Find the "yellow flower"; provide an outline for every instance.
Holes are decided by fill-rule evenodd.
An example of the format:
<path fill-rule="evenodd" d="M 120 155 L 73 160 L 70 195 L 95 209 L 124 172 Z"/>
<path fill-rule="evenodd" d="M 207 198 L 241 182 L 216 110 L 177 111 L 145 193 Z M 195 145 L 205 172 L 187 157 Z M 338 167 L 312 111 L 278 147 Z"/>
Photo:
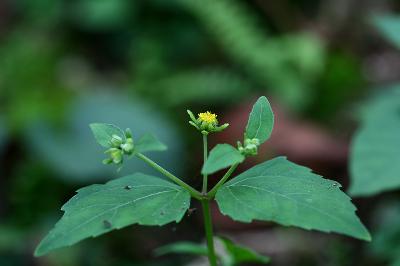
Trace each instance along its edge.
<path fill-rule="evenodd" d="M 212 113 L 208 111 L 204 113 L 199 113 L 198 116 L 200 121 L 205 122 L 209 124 L 218 124 L 217 115 Z"/>

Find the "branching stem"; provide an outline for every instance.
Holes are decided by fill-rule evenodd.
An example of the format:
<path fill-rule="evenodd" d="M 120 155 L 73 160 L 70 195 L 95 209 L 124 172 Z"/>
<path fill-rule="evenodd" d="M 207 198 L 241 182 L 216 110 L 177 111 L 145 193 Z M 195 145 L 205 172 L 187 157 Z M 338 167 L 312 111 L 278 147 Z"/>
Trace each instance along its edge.
<path fill-rule="evenodd" d="M 168 171 L 146 156 L 140 153 L 136 153 L 135 156 L 136 156 L 144 161 L 153 168 L 161 173 L 170 179 L 174 182 L 182 187 L 188 191 L 191 195 L 193 197 L 199 200 L 201 200 L 204 198 L 202 194 L 198 191 Z"/>

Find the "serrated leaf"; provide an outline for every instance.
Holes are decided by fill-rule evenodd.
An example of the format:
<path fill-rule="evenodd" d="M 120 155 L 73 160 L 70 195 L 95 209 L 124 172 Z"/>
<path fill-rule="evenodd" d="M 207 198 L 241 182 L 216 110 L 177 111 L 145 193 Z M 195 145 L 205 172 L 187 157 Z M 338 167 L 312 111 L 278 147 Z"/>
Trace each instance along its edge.
<path fill-rule="evenodd" d="M 400 48 L 400 37 L 398 33 L 399 33 L 400 29 L 400 16 L 386 15 L 381 16 L 379 15 L 374 15 L 371 20 L 373 25 L 382 33 L 385 38 L 399 48 Z"/>
<path fill-rule="evenodd" d="M 239 175 L 223 185 L 216 194 L 216 200 L 222 213 L 231 217 L 235 220 L 243 222 L 250 222 L 254 220 L 273 221 L 286 226 L 295 226 L 310 230 L 314 229 L 326 232 L 336 232 L 364 240 L 370 240 L 370 235 L 355 213 L 356 209 L 347 195 L 340 190 L 340 184 L 334 181 L 325 179 L 318 175 L 313 173 L 308 168 L 294 164 L 282 156 L 258 165 Z"/>
<path fill-rule="evenodd" d="M 230 166 L 234 164 L 243 162 L 245 158 L 236 148 L 228 144 L 218 144 L 211 150 L 209 156 L 207 160 L 203 166 L 202 171 L 203 174 L 210 174 Z"/>
<path fill-rule="evenodd" d="M 400 87 L 396 86 L 395 88 L 387 90 L 384 94 L 374 97 L 371 101 L 367 103 L 360 128 L 356 133 L 351 145 L 350 160 L 351 184 L 349 190 L 350 194 L 356 196 L 367 196 L 376 194 L 381 192 L 400 188 L 400 91 Z"/>
<path fill-rule="evenodd" d="M 156 256 L 161 256 L 169 254 L 186 254 L 203 256 L 207 256 L 208 252 L 207 248 L 204 244 L 200 244 L 186 241 L 180 241 L 182 242 L 177 242 L 166 245 L 156 249 L 154 252 Z"/>
<path fill-rule="evenodd" d="M 245 138 L 249 138 L 251 139 L 255 138 L 259 139 L 260 143 L 265 142 L 271 135 L 274 123 L 274 116 L 270 104 L 265 96 L 261 96 L 256 102 L 253 106 L 252 110 L 249 117 L 247 125 L 245 131 Z"/>
<path fill-rule="evenodd" d="M 113 135 L 116 135 L 122 138 L 126 138 L 124 133 L 120 128 L 116 126 L 111 124 L 99 123 L 93 123 L 89 125 L 97 142 L 102 146 L 106 148 L 108 148 L 112 147 L 112 145 L 111 140 Z"/>
<path fill-rule="evenodd" d="M 167 146 L 160 142 L 154 135 L 150 134 L 144 134 L 138 141 L 135 145 L 135 152 L 139 152 L 141 153 L 151 151 L 163 151 L 167 149 Z"/>
<path fill-rule="evenodd" d="M 239 265 L 242 263 L 255 263 L 266 264 L 270 262 L 270 258 L 259 254 L 252 250 L 246 247 L 236 244 L 230 240 L 224 237 L 217 237 L 222 243 L 225 249 L 225 256 L 220 256 L 224 266 L 228 266 Z"/>
<path fill-rule="evenodd" d="M 95 237 L 115 229 L 119 229 L 133 224 L 150 225 L 162 225 L 174 221 L 179 222 L 188 208 L 190 203 L 190 196 L 188 192 L 179 186 L 159 178 L 138 173 L 132 175 L 113 180 L 103 185 L 96 184 L 78 190 L 76 195 L 67 202 L 62 208 L 65 213 L 61 219 L 54 228 L 40 243 L 35 252 L 35 256 L 41 256 L 55 249 L 62 247 L 69 246 L 89 237 Z"/>

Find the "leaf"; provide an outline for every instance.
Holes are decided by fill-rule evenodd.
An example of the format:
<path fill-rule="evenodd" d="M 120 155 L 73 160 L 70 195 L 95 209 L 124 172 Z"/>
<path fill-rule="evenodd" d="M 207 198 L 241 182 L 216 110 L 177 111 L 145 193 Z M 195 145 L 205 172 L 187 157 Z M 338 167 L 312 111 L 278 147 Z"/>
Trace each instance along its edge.
<path fill-rule="evenodd" d="M 252 110 L 249 117 L 248 123 L 246 127 L 245 134 L 245 138 L 249 138 L 251 139 L 255 138 L 259 139 L 260 143 L 265 142 L 271 135 L 274 123 L 274 116 L 270 104 L 265 96 L 261 96 L 256 102 L 253 106 Z"/>
<path fill-rule="evenodd" d="M 162 225 L 174 221 L 179 222 L 188 208 L 190 203 L 190 194 L 182 188 L 174 184 L 155 177 L 137 173 L 137 174 L 126 176 L 109 182 L 103 185 L 92 185 L 78 190 L 76 195 L 67 202 L 62 208 L 65 213 L 61 219 L 50 233 L 44 238 L 35 251 L 35 256 L 41 256 L 55 249 L 62 247 L 69 246 L 89 237 L 95 237 L 115 229 L 119 229 L 132 224 L 149 225 Z"/>
<path fill-rule="evenodd" d="M 135 145 L 135 152 L 139 152 L 141 153 L 151 151 L 163 151 L 167 149 L 167 146 L 159 141 L 154 135 L 150 134 L 144 134 L 138 141 Z"/>
<path fill-rule="evenodd" d="M 113 135 L 116 135 L 122 138 L 126 138 L 124 133 L 121 129 L 116 126 L 111 124 L 97 123 L 93 123 L 89 125 L 97 142 L 102 146 L 106 148 L 108 148 L 112 147 L 112 145 L 111 140 Z"/>
<path fill-rule="evenodd" d="M 400 251 L 400 208 L 399 203 L 397 200 L 385 201 L 374 208 L 378 210 L 374 212 L 373 217 L 375 221 L 375 225 L 373 230 L 374 240 L 368 247 L 368 253 L 373 255 L 381 259 L 393 261 L 400 258 L 399 249 Z"/>
<path fill-rule="evenodd" d="M 366 103 L 361 125 L 354 137 L 351 146 L 350 161 L 351 183 L 349 190 L 350 194 L 356 196 L 370 196 L 381 192 L 400 188 L 400 89 L 400 85 L 387 89 L 382 95 L 376 95 L 373 99 Z"/>
<path fill-rule="evenodd" d="M 370 235 L 359 219 L 355 214 L 356 209 L 347 195 L 340 190 L 340 184 L 334 181 L 325 179 L 318 175 L 312 173 L 310 169 L 294 164 L 282 156 L 258 165 L 239 175 L 223 185 L 216 194 L 216 200 L 222 213 L 231 217 L 235 220 L 243 222 L 250 222 L 254 220 L 273 221 L 286 226 L 295 226 L 310 230 L 314 229 L 326 232 L 336 232 L 364 240 L 371 240 Z"/>
<path fill-rule="evenodd" d="M 208 253 L 207 248 L 205 245 L 191 242 L 183 241 L 182 242 L 178 242 L 166 245 L 156 249 L 154 252 L 156 256 L 161 256 L 174 253 L 179 254 L 189 254 L 194 255 L 207 256 Z"/>
<path fill-rule="evenodd" d="M 241 246 L 234 243 L 230 240 L 224 237 L 217 237 L 217 239 L 221 241 L 225 249 L 225 256 L 220 256 L 224 266 L 239 265 L 242 263 L 257 263 L 266 264 L 270 262 L 270 258 L 261 255 L 250 249 L 246 247 Z"/>
<path fill-rule="evenodd" d="M 222 266 L 227 266 L 240 265 L 240 263 L 252 262 L 257 263 L 268 263 L 270 259 L 269 258 L 256 253 L 248 248 L 238 245 L 234 243 L 230 240 L 224 237 L 218 237 L 213 237 L 216 244 L 216 254 L 220 261 Z M 198 256 L 207 256 L 208 252 L 206 244 L 200 244 L 192 242 L 182 241 L 166 245 L 155 250 L 156 256 L 160 256 L 170 254 L 186 254 Z"/>
<path fill-rule="evenodd" d="M 371 21 L 374 26 L 381 32 L 386 39 L 399 48 L 400 48 L 400 37 L 398 33 L 399 33 L 400 29 L 400 16 L 386 15 L 376 15 L 372 17 Z"/>
<path fill-rule="evenodd" d="M 202 171 L 203 174 L 210 174 L 230 166 L 234 164 L 243 162 L 245 158 L 237 149 L 232 146 L 228 144 L 218 144 L 211 150 L 209 156 L 207 160 L 203 166 Z"/>

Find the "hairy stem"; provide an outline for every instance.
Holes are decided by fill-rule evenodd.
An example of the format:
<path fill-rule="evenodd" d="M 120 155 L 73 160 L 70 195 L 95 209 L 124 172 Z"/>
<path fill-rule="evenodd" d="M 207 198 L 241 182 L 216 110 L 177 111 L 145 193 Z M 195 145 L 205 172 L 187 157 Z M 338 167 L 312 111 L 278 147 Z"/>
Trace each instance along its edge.
<path fill-rule="evenodd" d="M 215 198 L 214 197 L 220 186 L 222 186 L 231 175 L 236 168 L 237 168 L 238 164 L 233 164 L 235 165 L 232 165 L 221 179 L 211 190 L 207 195 L 209 199 Z"/>
<path fill-rule="evenodd" d="M 206 236 L 208 252 L 208 258 L 210 266 L 217 266 L 217 258 L 215 252 L 213 237 L 213 228 L 212 224 L 210 208 L 209 203 L 210 203 L 208 199 L 207 199 L 200 201 L 202 202 L 202 206 L 204 218 L 204 224 Z"/>
<path fill-rule="evenodd" d="M 161 173 L 170 179 L 174 182 L 182 187 L 188 191 L 191 195 L 193 197 L 199 200 L 202 200 L 203 198 L 202 194 L 198 191 L 177 177 L 156 163 L 146 156 L 140 153 L 135 154 L 135 156 L 136 156 L 144 161 L 153 168 Z"/>
<path fill-rule="evenodd" d="M 208 152 L 207 135 L 205 134 L 203 134 L 203 152 L 204 164 L 206 161 L 208 156 Z M 203 194 L 207 193 L 208 183 L 208 178 L 207 174 L 203 174 L 203 181 L 202 192 Z"/>

